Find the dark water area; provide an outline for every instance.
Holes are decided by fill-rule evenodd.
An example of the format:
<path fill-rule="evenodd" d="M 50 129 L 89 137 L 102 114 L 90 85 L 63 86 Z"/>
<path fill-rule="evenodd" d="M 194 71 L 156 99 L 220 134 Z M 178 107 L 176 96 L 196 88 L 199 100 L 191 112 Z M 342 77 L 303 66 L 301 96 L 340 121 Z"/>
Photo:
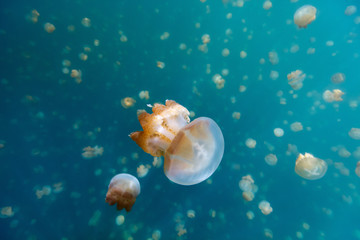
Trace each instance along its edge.
<path fill-rule="evenodd" d="M 0 2 L 0 185 L 2 192 L 0 199 L 0 239 L 57 239 L 61 240 L 82 239 L 294 239 L 360 239 L 359 215 L 360 199 L 356 167 L 360 157 L 360 141 L 349 132 L 360 127 L 360 85 L 358 69 L 360 62 L 360 4 L 356 1 L 288 1 L 273 0 L 271 9 L 265 10 L 262 1 L 247 0 L 219 1 L 68 1 L 15 1 Z M 137 116 L 137 109 L 151 110 L 147 104 L 164 103 L 168 99 L 175 100 L 191 112 L 191 120 L 203 116 L 211 118 L 219 125 L 225 140 L 225 151 L 220 165 L 210 178 L 196 185 L 184 186 L 173 183 L 164 175 L 163 166 L 153 165 L 154 157 L 144 152 L 128 135 L 141 129 Z M 137 177 L 141 186 L 141 192 L 130 212 L 120 211 L 104 202 L 111 178 L 118 173 L 127 173 Z M 326 162 L 327 170 L 322 179 L 306 180 L 294 171 L 298 155 L 308 153 Z M 295 11 L 307 3 L 317 8 L 316 19 L 305 28 L 298 28 L 293 20 Z M 238 183 L 249 174 L 254 181 L 254 200 L 246 201 Z M 293 89 L 286 77 L 297 69 L 306 75 L 301 88 Z M 342 100 L 330 101 L 324 97 L 325 91 L 342 90 Z M 263 199 L 270 203 L 273 211 L 266 216 L 258 207 Z M 87 146 L 104 151 L 90 158 L 82 157 Z M 271 167 L 264 159 L 270 153 L 277 156 L 277 164 Z M 345 80 L 336 84 L 331 80 L 335 73 L 341 73 Z M 135 100 L 132 106 L 123 107 L 125 97 Z M 295 132 L 290 126 L 297 121 L 303 129 Z M 254 149 L 246 145 L 248 138 L 257 141 Z M 274 134 L 275 128 L 281 128 L 285 133 L 279 137 Z M 54 24 L 53 32 L 43 26 L 47 23 Z M 216 73 L 225 84 L 215 84 Z M 140 96 L 140 91 L 148 91 L 149 99 Z M 346 9 L 350 6 L 357 8 L 354 13 Z M 204 44 L 205 33 L 211 40 Z"/>

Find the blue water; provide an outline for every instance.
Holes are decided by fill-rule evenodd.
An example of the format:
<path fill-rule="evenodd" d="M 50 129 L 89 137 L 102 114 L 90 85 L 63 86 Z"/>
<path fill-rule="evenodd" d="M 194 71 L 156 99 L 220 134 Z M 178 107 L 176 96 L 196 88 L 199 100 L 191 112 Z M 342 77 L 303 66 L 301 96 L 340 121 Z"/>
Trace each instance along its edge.
<path fill-rule="evenodd" d="M 359 107 L 350 107 L 351 102 L 360 102 L 360 85 L 358 69 L 360 62 L 359 24 L 354 23 L 360 15 L 360 5 L 357 0 L 339 1 L 288 1 L 272 0 L 273 6 L 268 12 L 262 8 L 263 1 L 245 1 L 243 7 L 234 7 L 232 2 L 210 1 L 85 1 L 26 1 L 14 0 L 0 3 L 0 145 L 0 189 L 0 208 L 11 207 L 13 213 L 0 219 L 0 239 L 151 239 L 154 231 L 161 231 L 161 239 L 271 239 L 264 234 L 265 229 L 271 230 L 273 239 L 333 239 L 360 239 L 360 214 L 359 177 L 354 173 L 358 157 L 353 153 L 360 145 L 360 141 L 350 138 L 348 134 L 351 128 L 360 128 Z M 144 178 L 140 178 L 141 192 L 131 212 L 119 211 L 105 203 L 105 197 L 110 179 L 116 174 L 124 172 L 137 176 L 137 166 L 151 164 L 154 158 L 141 150 L 127 135 L 141 129 L 136 116 L 136 111 L 156 102 L 164 103 L 166 99 L 173 99 L 195 113 L 195 117 L 205 116 L 213 119 L 221 128 L 225 141 L 224 157 L 218 169 L 211 177 L 211 181 L 192 186 L 181 186 L 168 181 L 161 168 L 152 167 Z M 328 170 L 323 178 L 313 181 L 306 180 L 297 175 L 294 170 L 297 153 L 286 154 L 289 144 L 296 145 L 299 153 L 309 153 L 328 162 Z M 298 29 L 292 20 L 295 10 L 306 4 L 312 4 L 318 9 L 317 18 L 306 29 Z M 242 177 L 250 173 L 259 189 L 253 201 L 245 202 L 238 184 Z M 308 74 L 301 89 L 294 91 L 287 81 L 287 74 L 298 69 Z M 322 92 L 338 88 L 345 93 L 341 102 L 327 103 L 322 98 Z M 97 145 L 104 148 L 103 156 L 85 160 L 81 155 L 84 147 Z M 62 62 L 66 59 L 72 62 L 68 70 L 81 69 L 83 82 L 78 83 L 68 74 L 64 74 Z M 223 89 L 217 89 L 211 77 L 225 69 L 229 70 Z M 265 217 L 257 207 L 262 199 L 270 202 L 273 212 Z M 203 34 L 210 34 L 207 54 L 198 50 Z M 121 98 L 132 97 L 137 101 L 133 107 L 126 109 L 121 106 Z M 263 158 L 271 152 L 279 159 L 276 166 L 268 166 Z M 346 80 L 339 84 L 331 83 L 331 76 L 338 72 L 345 74 Z M 273 66 L 267 57 L 270 50 L 278 53 L 279 63 Z M 357 5 L 358 11 L 349 17 L 343 13 L 348 5 Z M 290 123 L 301 122 L 305 130 L 297 132 L 290 131 Z M 33 23 L 27 17 L 34 8 L 39 12 L 38 23 Z M 91 48 L 86 62 L 78 58 L 85 46 Z M 254 149 L 246 148 L 245 141 L 249 138 L 255 139 L 258 143 Z M 39 197 L 35 194 L 45 186 L 50 188 L 52 193 Z M 149 90 L 150 100 L 140 99 L 138 95 L 141 90 Z M 56 27 L 53 33 L 45 32 L 44 25 L 48 21 Z M 284 129 L 284 137 L 276 137 L 273 132 L 276 127 Z M 345 148 L 351 155 L 343 158 L 335 149 Z M 91 27 L 84 27 L 80 22 L 85 16 L 91 20 Z M 119 214 L 126 218 L 122 226 L 115 223 Z M 270 79 L 271 70 L 279 72 L 279 79 Z M 234 111 L 242 113 L 240 120 L 233 120 L 232 115 Z M 187 232 L 179 237 L 177 228 L 180 224 Z M 250 221 L 246 216 L 247 211 L 252 211 L 256 217 Z M 224 58 L 221 53 L 224 48 L 230 49 L 230 55 Z M 195 210 L 195 218 L 187 217 L 187 210 Z M 157 60 L 166 63 L 162 70 L 156 66 Z M 292 54 L 289 48 L 298 44 L 299 50 Z M 167 40 L 159 39 L 164 32 L 171 34 Z M 127 38 L 126 42 L 120 41 L 120 30 Z M 179 50 L 180 43 L 186 43 L 187 50 Z M 248 53 L 245 59 L 240 58 L 240 50 Z M 274 145 L 274 151 L 270 151 L 264 142 Z M 247 87 L 246 92 L 239 92 L 240 84 Z M 315 54 L 307 54 L 308 48 L 315 48 Z M 74 25 L 74 31 L 68 31 L 68 25 Z M 228 28 L 233 32 L 228 36 L 224 33 Z M 326 41 L 333 41 L 334 46 L 327 46 Z M 205 73 L 208 63 L 212 73 Z M 62 187 L 57 192 L 54 184 L 58 184 Z M 280 98 L 286 99 L 286 104 L 280 104 Z M 99 46 L 94 46 L 94 39 L 99 40 Z M 263 57 L 265 64 L 258 63 Z M 232 18 L 225 18 L 231 12 Z"/>

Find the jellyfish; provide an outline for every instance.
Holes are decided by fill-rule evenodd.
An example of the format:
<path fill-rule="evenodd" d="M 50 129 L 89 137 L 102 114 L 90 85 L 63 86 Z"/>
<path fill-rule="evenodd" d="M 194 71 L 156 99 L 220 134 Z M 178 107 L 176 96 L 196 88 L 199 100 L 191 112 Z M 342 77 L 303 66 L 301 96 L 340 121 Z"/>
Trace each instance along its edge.
<path fill-rule="evenodd" d="M 264 200 L 260 202 L 258 206 L 261 211 L 264 215 L 269 215 L 273 210 L 273 209 L 268 201 Z"/>
<path fill-rule="evenodd" d="M 310 5 L 305 5 L 297 9 L 297 10 L 294 15 L 294 21 L 296 25 L 300 28 L 306 28 L 308 24 L 315 20 L 316 16 L 317 9 L 314 6 Z"/>
<path fill-rule="evenodd" d="M 138 119 L 144 131 L 131 132 L 130 136 L 145 152 L 155 157 L 164 156 L 164 172 L 168 179 L 180 185 L 191 185 L 199 183 L 205 180 L 211 176 L 217 168 L 221 162 L 224 150 L 224 141 L 222 133 L 218 125 L 212 119 L 205 117 L 199 117 L 190 123 L 189 112 L 186 108 L 172 100 L 166 100 L 165 105 L 159 104 L 155 104 L 152 108 L 153 113 L 150 114 L 143 110 L 138 110 Z"/>
<path fill-rule="evenodd" d="M 117 204 L 117 209 L 120 210 L 124 209 L 128 212 L 130 211 L 136 200 L 136 198 L 140 193 L 140 184 L 137 178 L 129 174 L 123 174 L 118 174 L 113 177 L 110 182 L 106 196 L 106 202 L 111 205 Z"/>
<path fill-rule="evenodd" d="M 312 155 L 308 153 L 305 153 L 305 155 L 301 154 L 300 153 L 296 161 L 295 172 L 300 176 L 306 179 L 310 180 L 314 180 L 322 178 L 325 174 L 327 170 L 327 165 L 325 161 L 321 159 L 317 158 Z"/>

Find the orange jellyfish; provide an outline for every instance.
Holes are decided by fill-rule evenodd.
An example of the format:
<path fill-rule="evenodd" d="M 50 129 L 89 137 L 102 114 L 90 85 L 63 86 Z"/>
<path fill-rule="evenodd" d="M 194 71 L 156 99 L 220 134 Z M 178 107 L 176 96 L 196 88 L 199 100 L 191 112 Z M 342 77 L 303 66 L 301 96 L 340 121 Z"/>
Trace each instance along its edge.
<path fill-rule="evenodd" d="M 129 174 L 118 174 L 112 178 L 110 182 L 106 196 L 106 202 L 111 205 L 117 204 L 117 209 L 121 211 L 124 207 L 128 213 L 137 199 L 136 198 L 140 193 L 140 184 L 137 178 Z"/>
<path fill-rule="evenodd" d="M 211 119 L 206 117 L 201 117 L 196 119 L 190 123 L 189 112 L 186 108 L 172 100 L 166 100 L 165 105 L 159 104 L 155 104 L 152 108 L 153 113 L 149 114 L 143 110 L 138 110 L 138 119 L 144 131 L 131 132 L 130 137 L 146 152 L 157 157 L 164 156 L 164 171 L 166 176 L 172 181 L 181 185 L 191 185 L 199 183 L 205 180 L 211 176 L 217 168 L 221 162 L 224 150 L 224 139 L 221 131 L 217 124 Z"/>

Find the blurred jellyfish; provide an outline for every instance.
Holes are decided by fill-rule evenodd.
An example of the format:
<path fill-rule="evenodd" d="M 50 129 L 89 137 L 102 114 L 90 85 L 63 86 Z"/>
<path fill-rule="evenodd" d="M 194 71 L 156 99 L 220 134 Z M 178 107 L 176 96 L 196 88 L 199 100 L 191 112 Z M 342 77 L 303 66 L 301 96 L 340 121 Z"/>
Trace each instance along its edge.
<path fill-rule="evenodd" d="M 112 206 L 112 205 L 117 204 L 117 210 L 121 210 L 125 208 L 128 213 L 137 199 L 136 198 L 140 193 L 140 184 L 136 177 L 129 174 L 118 174 L 112 178 L 109 185 L 107 194 L 105 199 L 107 203 Z"/>
<path fill-rule="evenodd" d="M 326 41 L 325 45 L 326 43 L 326 47 L 327 45 L 329 47 L 334 46 L 334 41 L 330 40 Z"/>
<path fill-rule="evenodd" d="M 295 122 L 291 124 L 290 127 L 291 131 L 296 132 L 302 131 L 303 129 L 303 124 L 302 126 L 301 122 Z"/>
<path fill-rule="evenodd" d="M 251 192 L 245 191 L 247 192 L 243 192 L 242 195 L 243 199 L 247 201 L 251 201 L 253 200 L 255 195 L 253 194 L 255 193 Z"/>
<path fill-rule="evenodd" d="M 241 113 L 239 112 L 233 112 L 232 114 L 232 118 L 235 120 L 239 120 L 241 116 Z"/>
<path fill-rule="evenodd" d="M 159 230 L 155 230 L 152 234 L 152 239 L 155 240 L 160 240 L 161 238 L 161 231 Z"/>
<path fill-rule="evenodd" d="M 251 211 L 250 210 L 246 212 L 246 215 L 249 220 L 253 220 L 255 216 L 255 214 Z"/>
<path fill-rule="evenodd" d="M 345 11 L 345 15 L 349 16 L 354 14 L 355 12 L 356 14 L 357 8 L 355 5 L 350 5 L 346 7 Z"/>
<path fill-rule="evenodd" d="M 186 50 L 187 49 L 187 45 L 184 43 L 182 43 L 179 45 L 179 49 L 182 50 Z"/>
<path fill-rule="evenodd" d="M 148 174 L 149 170 L 151 167 L 151 166 L 147 164 L 146 166 L 142 164 L 138 166 L 137 169 L 137 174 L 139 178 L 143 178 L 144 177 Z"/>
<path fill-rule="evenodd" d="M 254 183 L 254 181 L 250 174 L 245 176 L 244 175 L 240 181 L 239 180 L 239 185 L 240 189 L 244 192 L 249 192 L 256 193 L 258 188 Z"/>
<path fill-rule="evenodd" d="M 121 98 L 121 103 L 122 107 L 124 107 L 126 109 L 132 107 L 133 107 L 136 102 L 136 100 L 130 97 L 126 97 L 122 99 Z"/>
<path fill-rule="evenodd" d="M 293 44 L 290 49 L 291 54 L 292 53 L 295 53 L 299 51 L 299 47 L 300 49 L 299 45 L 295 44 Z"/>
<path fill-rule="evenodd" d="M 308 48 L 307 50 L 307 54 L 310 55 L 310 54 L 314 54 L 316 50 L 315 48 Z"/>
<path fill-rule="evenodd" d="M 325 161 L 321 159 L 317 158 L 312 155 L 308 153 L 305 153 L 305 155 L 301 154 L 299 154 L 298 159 L 297 157 L 295 168 L 295 172 L 300 176 L 306 179 L 310 180 L 314 180 L 322 178 L 325 174 L 327 170 L 327 165 Z"/>
<path fill-rule="evenodd" d="M 265 156 L 265 161 L 268 165 L 273 166 L 275 166 L 276 165 L 278 160 L 276 156 L 277 155 L 271 154 L 269 154 Z"/>
<path fill-rule="evenodd" d="M 150 96 L 149 95 L 149 91 L 145 90 L 147 91 L 140 91 L 139 94 L 139 98 L 142 99 L 148 100 Z"/>
<path fill-rule="evenodd" d="M 216 88 L 218 89 L 222 89 L 223 88 L 225 83 L 225 79 L 219 74 L 215 74 L 212 79 L 215 84 L 216 84 Z"/>
<path fill-rule="evenodd" d="M 0 218 L 8 218 L 14 216 L 14 212 L 12 207 L 10 206 L 4 206 L 6 207 L 2 207 L 0 210 Z"/>
<path fill-rule="evenodd" d="M 90 146 L 83 148 L 83 150 L 82 157 L 86 159 L 89 159 L 97 157 L 102 156 L 103 152 L 104 152 L 104 148 L 102 147 L 100 147 L 96 145 L 97 146 L 91 147 Z"/>
<path fill-rule="evenodd" d="M 351 129 L 348 133 L 348 135 L 352 138 L 356 140 L 360 140 L 360 128 L 351 128 Z"/>
<path fill-rule="evenodd" d="M 296 70 L 287 75 L 288 83 L 291 87 L 295 90 L 301 89 L 303 86 L 303 82 L 307 75 L 300 70 Z"/>
<path fill-rule="evenodd" d="M 121 225 L 125 222 L 125 218 L 124 215 L 118 215 L 115 220 L 116 224 L 116 225 L 120 226 Z"/>
<path fill-rule="evenodd" d="M 341 98 L 344 94 L 341 90 L 337 89 L 335 89 L 331 91 L 330 90 L 326 90 L 323 94 L 323 97 L 324 101 L 329 102 L 339 101 L 343 101 L 343 99 Z"/>
<path fill-rule="evenodd" d="M 224 141 L 222 133 L 217 124 L 211 118 L 201 117 L 196 119 L 190 123 L 189 115 L 189 111 L 184 107 L 172 100 L 166 100 L 165 105 L 159 104 L 155 104 L 152 108 L 153 113 L 150 114 L 143 110 L 138 110 L 138 119 L 144 131 L 131 132 L 130 136 L 144 151 L 154 156 L 164 156 L 164 171 L 166 176 L 173 182 L 183 185 L 191 185 L 199 183 L 205 180 L 211 176 L 217 168 L 221 162 L 224 150 Z"/>
<path fill-rule="evenodd" d="M 39 12 L 35 9 L 34 8 L 31 12 L 31 14 L 28 14 L 26 17 L 27 20 L 33 22 L 33 23 L 37 23 L 38 21 L 38 17 L 40 16 Z"/>
<path fill-rule="evenodd" d="M 187 211 L 187 217 L 190 218 L 195 218 L 195 211 L 191 209 Z"/>
<path fill-rule="evenodd" d="M 272 70 L 270 73 L 270 77 L 273 81 L 274 80 L 278 79 L 279 75 L 278 71 L 276 71 Z"/>
<path fill-rule="evenodd" d="M 264 215 L 268 215 L 273 211 L 272 207 L 271 207 L 269 202 L 265 200 L 264 200 L 260 202 L 258 206 L 261 211 Z"/>
<path fill-rule="evenodd" d="M 227 76 L 229 73 L 229 69 L 222 69 L 221 73 L 223 76 Z"/>
<path fill-rule="evenodd" d="M 49 23 L 45 23 L 44 26 L 45 31 L 49 33 L 53 33 L 55 30 L 55 26 L 53 24 Z"/>
<path fill-rule="evenodd" d="M 91 20 L 88 18 L 86 17 L 81 20 L 81 24 L 85 27 L 90 27 L 91 25 Z"/>
<path fill-rule="evenodd" d="M 156 63 L 158 68 L 162 69 L 165 68 L 165 63 L 160 61 L 157 61 Z"/>
<path fill-rule="evenodd" d="M 341 82 L 345 81 L 345 74 L 341 73 L 336 73 L 331 76 L 331 81 L 334 83 L 338 84 L 339 83 L 343 83 Z"/>
<path fill-rule="evenodd" d="M 224 48 L 222 51 L 222 55 L 223 57 L 227 57 L 230 53 L 230 50 L 228 48 Z"/>
<path fill-rule="evenodd" d="M 297 9 L 297 10 L 294 15 L 294 23 L 300 28 L 306 28 L 308 24 L 315 20 L 316 16 L 316 12 L 317 10 L 314 6 L 310 5 L 305 5 Z"/>
<path fill-rule="evenodd" d="M 210 35 L 208 34 L 204 34 L 201 39 L 202 39 L 203 44 L 206 44 L 210 42 Z"/>
<path fill-rule="evenodd" d="M 241 93 L 246 91 L 247 87 L 244 85 L 240 85 L 239 88 L 239 92 L 241 92 Z"/>
<path fill-rule="evenodd" d="M 161 40 L 165 40 L 169 38 L 170 34 L 169 32 L 164 32 L 160 37 Z"/>
<path fill-rule="evenodd" d="M 79 56 L 79 57 L 82 61 L 86 61 L 88 59 L 88 55 L 84 53 L 80 53 Z"/>
<path fill-rule="evenodd" d="M 247 53 L 245 51 L 241 51 L 240 54 L 240 58 L 242 58 L 243 59 L 247 57 Z"/>
<path fill-rule="evenodd" d="M 272 2 L 270 0 L 266 0 L 263 4 L 263 8 L 266 10 L 269 10 L 272 6 Z"/>
<path fill-rule="evenodd" d="M 82 71 L 80 70 L 73 69 L 71 72 L 70 76 L 75 79 L 75 82 L 79 84 L 80 83 L 82 82 Z"/>
<path fill-rule="evenodd" d="M 273 234 L 272 230 L 268 228 L 264 228 L 264 235 L 266 238 L 273 239 Z"/>
<path fill-rule="evenodd" d="M 280 128 L 275 128 L 274 131 L 274 135 L 277 137 L 282 137 L 284 134 L 284 130 Z"/>
<path fill-rule="evenodd" d="M 252 139 L 253 138 L 248 138 L 247 140 L 246 138 L 245 145 L 249 148 L 255 148 L 256 146 L 256 140 Z"/>
<path fill-rule="evenodd" d="M 358 177 L 360 177 L 360 161 L 358 161 L 355 169 L 355 172 Z"/>
<path fill-rule="evenodd" d="M 269 61 L 270 61 L 272 65 L 277 65 L 279 63 L 279 59 L 278 55 L 276 51 L 272 51 L 268 53 L 268 55 Z"/>

